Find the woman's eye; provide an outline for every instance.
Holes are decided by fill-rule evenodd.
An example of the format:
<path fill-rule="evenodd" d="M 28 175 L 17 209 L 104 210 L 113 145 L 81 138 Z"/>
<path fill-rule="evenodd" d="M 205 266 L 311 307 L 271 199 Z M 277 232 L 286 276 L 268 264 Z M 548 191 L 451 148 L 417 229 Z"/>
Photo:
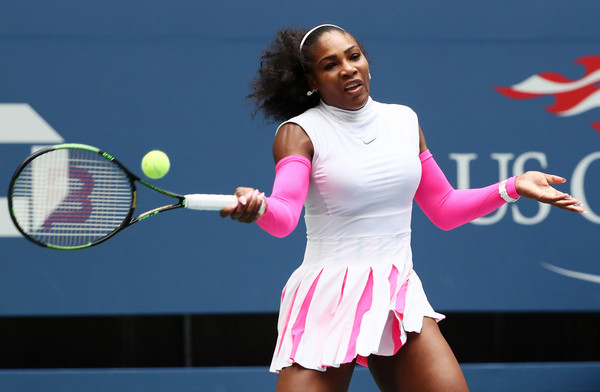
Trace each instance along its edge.
<path fill-rule="evenodd" d="M 352 60 L 357 60 L 361 57 L 360 53 L 355 53 L 351 55 L 350 58 Z"/>
<path fill-rule="evenodd" d="M 335 67 L 336 64 L 332 62 L 333 63 L 330 63 L 326 64 L 325 69 L 328 70 L 333 69 L 331 68 Z"/>

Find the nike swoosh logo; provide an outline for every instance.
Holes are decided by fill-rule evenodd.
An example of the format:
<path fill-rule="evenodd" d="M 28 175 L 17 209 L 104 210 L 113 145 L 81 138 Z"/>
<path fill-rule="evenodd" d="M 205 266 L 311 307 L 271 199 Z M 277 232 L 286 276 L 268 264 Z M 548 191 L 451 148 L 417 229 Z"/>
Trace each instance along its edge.
<path fill-rule="evenodd" d="M 564 276 L 576 279 L 590 282 L 600 284 L 600 275 L 598 275 L 587 273 L 569 270 L 562 268 L 543 262 L 542 261 L 542 266 L 551 271 Z"/>
<path fill-rule="evenodd" d="M 363 139 L 363 143 L 367 145 L 374 141 L 376 138 L 376 136 L 368 136 Z"/>

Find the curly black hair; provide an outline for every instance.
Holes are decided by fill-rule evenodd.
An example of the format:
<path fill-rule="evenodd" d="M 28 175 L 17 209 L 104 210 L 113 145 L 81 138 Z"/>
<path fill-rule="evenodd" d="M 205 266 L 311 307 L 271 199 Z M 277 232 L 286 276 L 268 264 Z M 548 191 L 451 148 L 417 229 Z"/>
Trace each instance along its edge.
<path fill-rule="evenodd" d="M 312 72 L 312 63 L 310 53 L 310 48 L 319 38 L 324 33 L 332 30 L 345 31 L 335 26 L 325 25 L 318 28 L 308 36 L 301 50 L 299 45 L 309 29 L 297 29 L 289 28 L 278 31 L 275 38 L 262 53 L 260 65 L 257 75 L 252 82 L 251 87 L 252 93 L 247 97 L 255 102 L 255 113 L 262 112 L 266 118 L 276 121 L 285 121 L 319 104 L 320 97 L 317 93 L 310 96 L 306 94 L 310 89 L 305 74 Z"/>

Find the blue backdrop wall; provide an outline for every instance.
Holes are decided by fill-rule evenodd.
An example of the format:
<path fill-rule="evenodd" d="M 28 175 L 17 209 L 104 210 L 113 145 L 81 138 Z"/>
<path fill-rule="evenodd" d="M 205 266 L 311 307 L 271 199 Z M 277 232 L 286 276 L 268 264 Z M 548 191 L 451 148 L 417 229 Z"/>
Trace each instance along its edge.
<path fill-rule="evenodd" d="M 255 186 L 270 193 L 274 171 L 270 148 L 276 125 L 251 116 L 251 107 L 245 99 L 262 50 L 281 26 L 312 26 L 326 21 L 344 26 L 365 44 L 371 61 L 373 99 L 410 105 L 418 114 L 429 145 L 452 184 L 459 187 L 487 185 L 524 170 L 540 170 L 558 174 L 569 180 L 558 188 L 585 200 L 588 215 L 569 213 L 523 200 L 479 221 L 446 233 L 437 228 L 415 207 L 413 228 L 415 267 L 435 308 L 445 311 L 600 310 L 600 266 L 595 249 L 600 221 L 600 95 L 599 2 L 577 0 L 480 2 L 468 0 L 453 1 L 285 2 L 112 1 L 3 1 L 0 18 L 0 182 L 7 187 L 15 166 L 37 146 L 65 141 L 90 144 L 106 150 L 138 173 L 142 156 L 151 149 L 162 149 L 171 156 L 171 172 L 155 184 L 180 193 L 205 192 L 230 193 L 239 185 Z M 254 225 L 236 224 L 213 213 L 180 211 L 161 215 L 125 231 L 101 246 L 78 252 L 57 252 L 38 247 L 17 236 L 8 217 L 5 195 L 0 197 L 0 315 L 51 315 L 276 312 L 281 287 L 302 258 L 305 235 L 302 222 L 292 235 L 282 240 L 271 237 Z M 536 74 L 534 91 L 520 83 Z M 510 93 L 498 89 L 513 86 Z"/>

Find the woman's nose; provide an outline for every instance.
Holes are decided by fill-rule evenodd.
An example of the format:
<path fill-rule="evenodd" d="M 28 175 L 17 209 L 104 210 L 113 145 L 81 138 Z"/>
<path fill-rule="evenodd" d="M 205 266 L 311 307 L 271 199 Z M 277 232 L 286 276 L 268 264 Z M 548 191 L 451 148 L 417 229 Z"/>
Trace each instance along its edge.
<path fill-rule="evenodd" d="M 347 61 L 346 61 L 342 63 L 342 74 L 345 75 L 350 75 L 350 76 L 354 75 L 357 71 L 356 67 L 354 65 Z"/>

